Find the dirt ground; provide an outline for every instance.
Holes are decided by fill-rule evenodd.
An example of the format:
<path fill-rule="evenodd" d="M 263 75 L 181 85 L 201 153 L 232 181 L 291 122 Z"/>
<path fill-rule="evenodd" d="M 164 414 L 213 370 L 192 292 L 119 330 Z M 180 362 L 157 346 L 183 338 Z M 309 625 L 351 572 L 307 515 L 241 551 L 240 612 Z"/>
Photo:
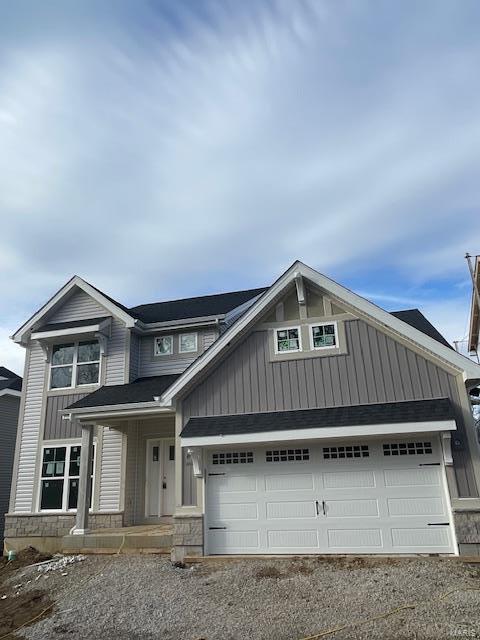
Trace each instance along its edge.
<path fill-rule="evenodd" d="M 8 562 L 6 557 L 0 557 L 0 639 L 5 640 L 12 640 L 20 637 L 12 632 L 33 619 L 39 620 L 44 615 L 49 615 L 55 602 L 45 590 L 37 588 L 20 593 L 14 579 L 23 568 L 50 558 L 50 556 L 43 555 L 33 548 L 29 548 L 19 553 L 15 560 Z"/>

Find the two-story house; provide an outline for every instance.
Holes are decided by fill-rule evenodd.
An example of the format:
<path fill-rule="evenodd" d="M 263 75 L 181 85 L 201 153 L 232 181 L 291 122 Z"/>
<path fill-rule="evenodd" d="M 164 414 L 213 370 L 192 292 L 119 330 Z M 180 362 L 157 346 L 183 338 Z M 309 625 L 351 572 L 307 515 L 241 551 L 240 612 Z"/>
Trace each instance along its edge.
<path fill-rule="evenodd" d="M 269 287 L 127 308 L 78 277 L 74 277 L 17 331 L 12 338 L 27 349 L 20 424 L 7 526 L 7 543 L 13 546 L 31 544 L 62 548 L 61 536 L 82 541 L 78 547 L 87 547 L 90 530 L 161 522 L 167 515 L 173 518 L 174 558 L 201 554 L 372 553 L 477 553 L 480 549 L 480 458 L 467 391 L 480 380 L 480 366 L 454 351 L 418 310 L 387 312 L 302 263 L 297 261 Z"/>

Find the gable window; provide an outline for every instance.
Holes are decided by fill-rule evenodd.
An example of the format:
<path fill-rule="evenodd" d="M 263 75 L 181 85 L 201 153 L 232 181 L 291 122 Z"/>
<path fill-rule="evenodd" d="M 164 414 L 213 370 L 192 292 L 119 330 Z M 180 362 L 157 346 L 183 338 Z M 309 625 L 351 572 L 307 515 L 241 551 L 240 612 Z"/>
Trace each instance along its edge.
<path fill-rule="evenodd" d="M 311 325 L 311 332 L 310 336 L 312 349 L 325 349 L 338 347 L 337 325 L 335 321 L 331 323 L 322 323 Z"/>
<path fill-rule="evenodd" d="M 187 334 L 181 334 L 179 338 L 179 352 L 184 353 L 197 352 L 197 333 L 189 333 Z"/>
<path fill-rule="evenodd" d="M 158 356 L 162 356 L 169 355 L 173 354 L 173 336 L 161 336 L 155 338 L 154 347 L 154 354 Z"/>
<path fill-rule="evenodd" d="M 51 389 L 71 388 L 77 386 L 98 384 L 99 380 L 100 364 L 100 346 L 97 340 L 92 341 L 84 341 L 66 344 L 53 345 L 51 361 L 50 386 Z"/>
<path fill-rule="evenodd" d="M 290 327 L 292 328 L 276 329 L 275 332 L 275 349 L 276 353 L 293 352 L 297 352 L 301 350 L 300 327 Z"/>
<path fill-rule="evenodd" d="M 41 476 L 40 499 L 40 510 L 49 510 L 62 511 L 75 510 L 77 506 L 80 462 L 81 445 L 70 445 L 51 447 L 45 447 L 43 450 Z M 93 474 L 94 464 L 92 459 L 91 471 L 92 481 L 91 502 L 93 494 Z"/>

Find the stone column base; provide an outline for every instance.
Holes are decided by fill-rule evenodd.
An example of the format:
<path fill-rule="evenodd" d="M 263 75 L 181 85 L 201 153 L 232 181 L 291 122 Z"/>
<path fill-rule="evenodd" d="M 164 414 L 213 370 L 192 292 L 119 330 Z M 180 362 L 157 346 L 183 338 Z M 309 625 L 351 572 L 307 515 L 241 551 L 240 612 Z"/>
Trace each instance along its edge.
<path fill-rule="evenodd" d="M 172 562 L 183 562 L 185 557 L 190 556 L 202 556 L 204 552 L 203 527 L 203 516 L 193 515 L 178 515 L 173 518 L 173 528 L 174 526 L 173 537 Z"/>
<path fill-rule="evenodd" d="M 454 519 L 454 523 L 458 546 L 460 555 L 480 556 L 480 510 L 457 510 L 453 512 Z"/>

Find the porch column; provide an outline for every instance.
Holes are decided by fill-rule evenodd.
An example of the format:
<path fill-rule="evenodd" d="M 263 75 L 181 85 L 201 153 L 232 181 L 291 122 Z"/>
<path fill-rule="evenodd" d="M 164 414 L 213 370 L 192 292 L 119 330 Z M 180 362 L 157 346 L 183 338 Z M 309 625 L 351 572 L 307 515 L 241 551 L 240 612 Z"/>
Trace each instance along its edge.
<path fill-rule="evenodd" d="M 88 521 L 92 487 L 91 476 L 91 468 L 93 456 L 93 434 L 94 426 L 91 424 L 82 424 L 81 454 L 80 459 L 79 482 L 76 521 L 75 527 L 72 533 L 75 535 L 83 535 L 88 532 Z"/>

